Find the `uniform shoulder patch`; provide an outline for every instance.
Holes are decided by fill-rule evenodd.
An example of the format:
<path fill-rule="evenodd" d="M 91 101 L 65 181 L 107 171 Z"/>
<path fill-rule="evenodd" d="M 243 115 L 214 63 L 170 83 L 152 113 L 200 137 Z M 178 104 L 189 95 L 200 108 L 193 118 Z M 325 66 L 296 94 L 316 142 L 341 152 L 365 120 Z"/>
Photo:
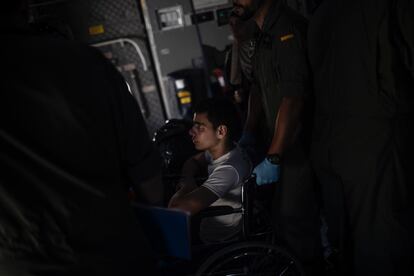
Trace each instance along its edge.
<path fill-rule="evenodd" d="M 284 42 L 291 39 L 295 37 L 296 36 L 292 33 L 290 34 L 284 35 L 280 37 L 280 41 L 283 42 Z"/>

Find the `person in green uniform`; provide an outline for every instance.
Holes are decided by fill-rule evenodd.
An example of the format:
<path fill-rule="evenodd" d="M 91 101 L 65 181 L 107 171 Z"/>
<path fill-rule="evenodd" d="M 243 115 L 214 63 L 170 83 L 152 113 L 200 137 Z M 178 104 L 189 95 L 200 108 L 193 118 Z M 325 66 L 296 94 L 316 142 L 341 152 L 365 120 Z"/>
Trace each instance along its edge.
<path fill-rule="evenodd" d="M 414 246 L 413 167 L 411 160 L 414 156 L 413 145 L 414 67 L 414 0 L 332 0 L 323 2 L 313 15 L 309 28 L 309 56 L 314 78 L 316 104 L 312 159 L 321 188 L 330 242 L 338 251 L 339 275 L 413 275 Z"/>
<path fill-rule="evenodd" d="M 310 267 L 320 258 L 319 212 L 315 187 L 307 154 L 304 127 L 305 104 L 310 96 L 310 83 L 309 68 L 306 53 L 306 41 L 305 36 L 307 25 L 305 19 L 281 1 L 275 0 L 239 0 L 234 2 L 234 13 L 244 20 L 254 19 L 258 27 L 255 45 L 255 52 L 252 58 L 252 84 L 249 100 L 249 108 L 243 135 L 240 141 L 241 146 L 252 144 L 253 137 L 264 129 L 266 134 L 255 138 L 256 146 L 261 145 L 265 152 L 254 170 L 258 185 L 270 184 L 276 182 L 272 208 L 276 233 L 280 243 L 291 251 L 305 266 Z"/>

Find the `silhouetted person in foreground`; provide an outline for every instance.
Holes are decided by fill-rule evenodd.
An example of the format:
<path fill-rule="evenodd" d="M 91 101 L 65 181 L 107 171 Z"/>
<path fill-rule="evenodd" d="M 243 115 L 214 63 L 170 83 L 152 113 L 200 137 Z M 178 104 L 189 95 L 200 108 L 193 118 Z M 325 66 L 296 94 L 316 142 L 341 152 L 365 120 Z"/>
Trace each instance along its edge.
<path fill-rule="evenodd" d="M 0 12 L 1 56 L 3 70 L 0 88 L 0 275 L 154 275 L 151 271 L 154 263 L 151 252 L 129 205 L 127 194 L 129 187 L 134 187 L 141 202 L 156 204 L 162 201 L 161 187 L 157 181 L 159 170 L 159 158 L 148 137 L 147 130 L 136 103 L 129 93 L 122 77 L 116 70 L 97 50 L 81 44 L 37 35 L 26 28 L 24 19 L 25 3 L 18 1 L 5 1 Z"/>
<path fill-rule="evenodd" d="M 413 275 L 414 245 L 413 168 L 414 144 L 413 129 L 414 83 L 414 4 L 413 0 L 362 0 L 358 1 L 340 0 L 325 0 L 312 17 L 309 33 L 309 54 L 314 78 L 316 101 L 315 129 L 313 143 L 313 163 L 322 186 L 324 208 L 328 225 L 328 234 L 331 243 L 339 252 L 339 275 Z"/>

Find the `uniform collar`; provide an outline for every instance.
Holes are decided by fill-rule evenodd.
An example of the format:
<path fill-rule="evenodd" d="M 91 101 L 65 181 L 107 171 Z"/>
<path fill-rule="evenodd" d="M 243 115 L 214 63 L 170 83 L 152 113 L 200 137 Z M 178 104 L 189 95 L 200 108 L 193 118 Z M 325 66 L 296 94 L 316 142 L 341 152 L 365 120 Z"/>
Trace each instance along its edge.
<path fill-rule="evenodd" d="M 273 0 L 273 2 L 269 8 L 269 9 L 264 21 L 262 30 L 265 32 L 269 31 L 273 26 L 275 24 L 276 24 L 281 14 L 285 7 L 282 0 Z"/>

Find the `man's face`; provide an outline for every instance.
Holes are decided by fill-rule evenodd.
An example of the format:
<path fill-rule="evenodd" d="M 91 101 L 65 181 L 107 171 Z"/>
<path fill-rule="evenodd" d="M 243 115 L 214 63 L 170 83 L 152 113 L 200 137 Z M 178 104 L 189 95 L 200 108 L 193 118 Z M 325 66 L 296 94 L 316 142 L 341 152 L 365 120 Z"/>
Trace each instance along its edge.
<path fill-rule="evenodd" d="M 242 20 L 247 20 L 251 18 L 255 13 L 261 5 L 263 2 L 263 0 L 233 0 L 233 7 L 234 7 L 232 12 L 234 15 Z"/>
<path fill-rule="evenodd" d="M 217 132 L 213 127 L 212 123 L 208 119 L 206 113 L 195 113 L 193 120 L 193 126 L 190 130 L 189 133 L 191 136 L 196 149 L 203 151 L 208 150 L 216 146 L 220 143 L 220 137 Z"/>

